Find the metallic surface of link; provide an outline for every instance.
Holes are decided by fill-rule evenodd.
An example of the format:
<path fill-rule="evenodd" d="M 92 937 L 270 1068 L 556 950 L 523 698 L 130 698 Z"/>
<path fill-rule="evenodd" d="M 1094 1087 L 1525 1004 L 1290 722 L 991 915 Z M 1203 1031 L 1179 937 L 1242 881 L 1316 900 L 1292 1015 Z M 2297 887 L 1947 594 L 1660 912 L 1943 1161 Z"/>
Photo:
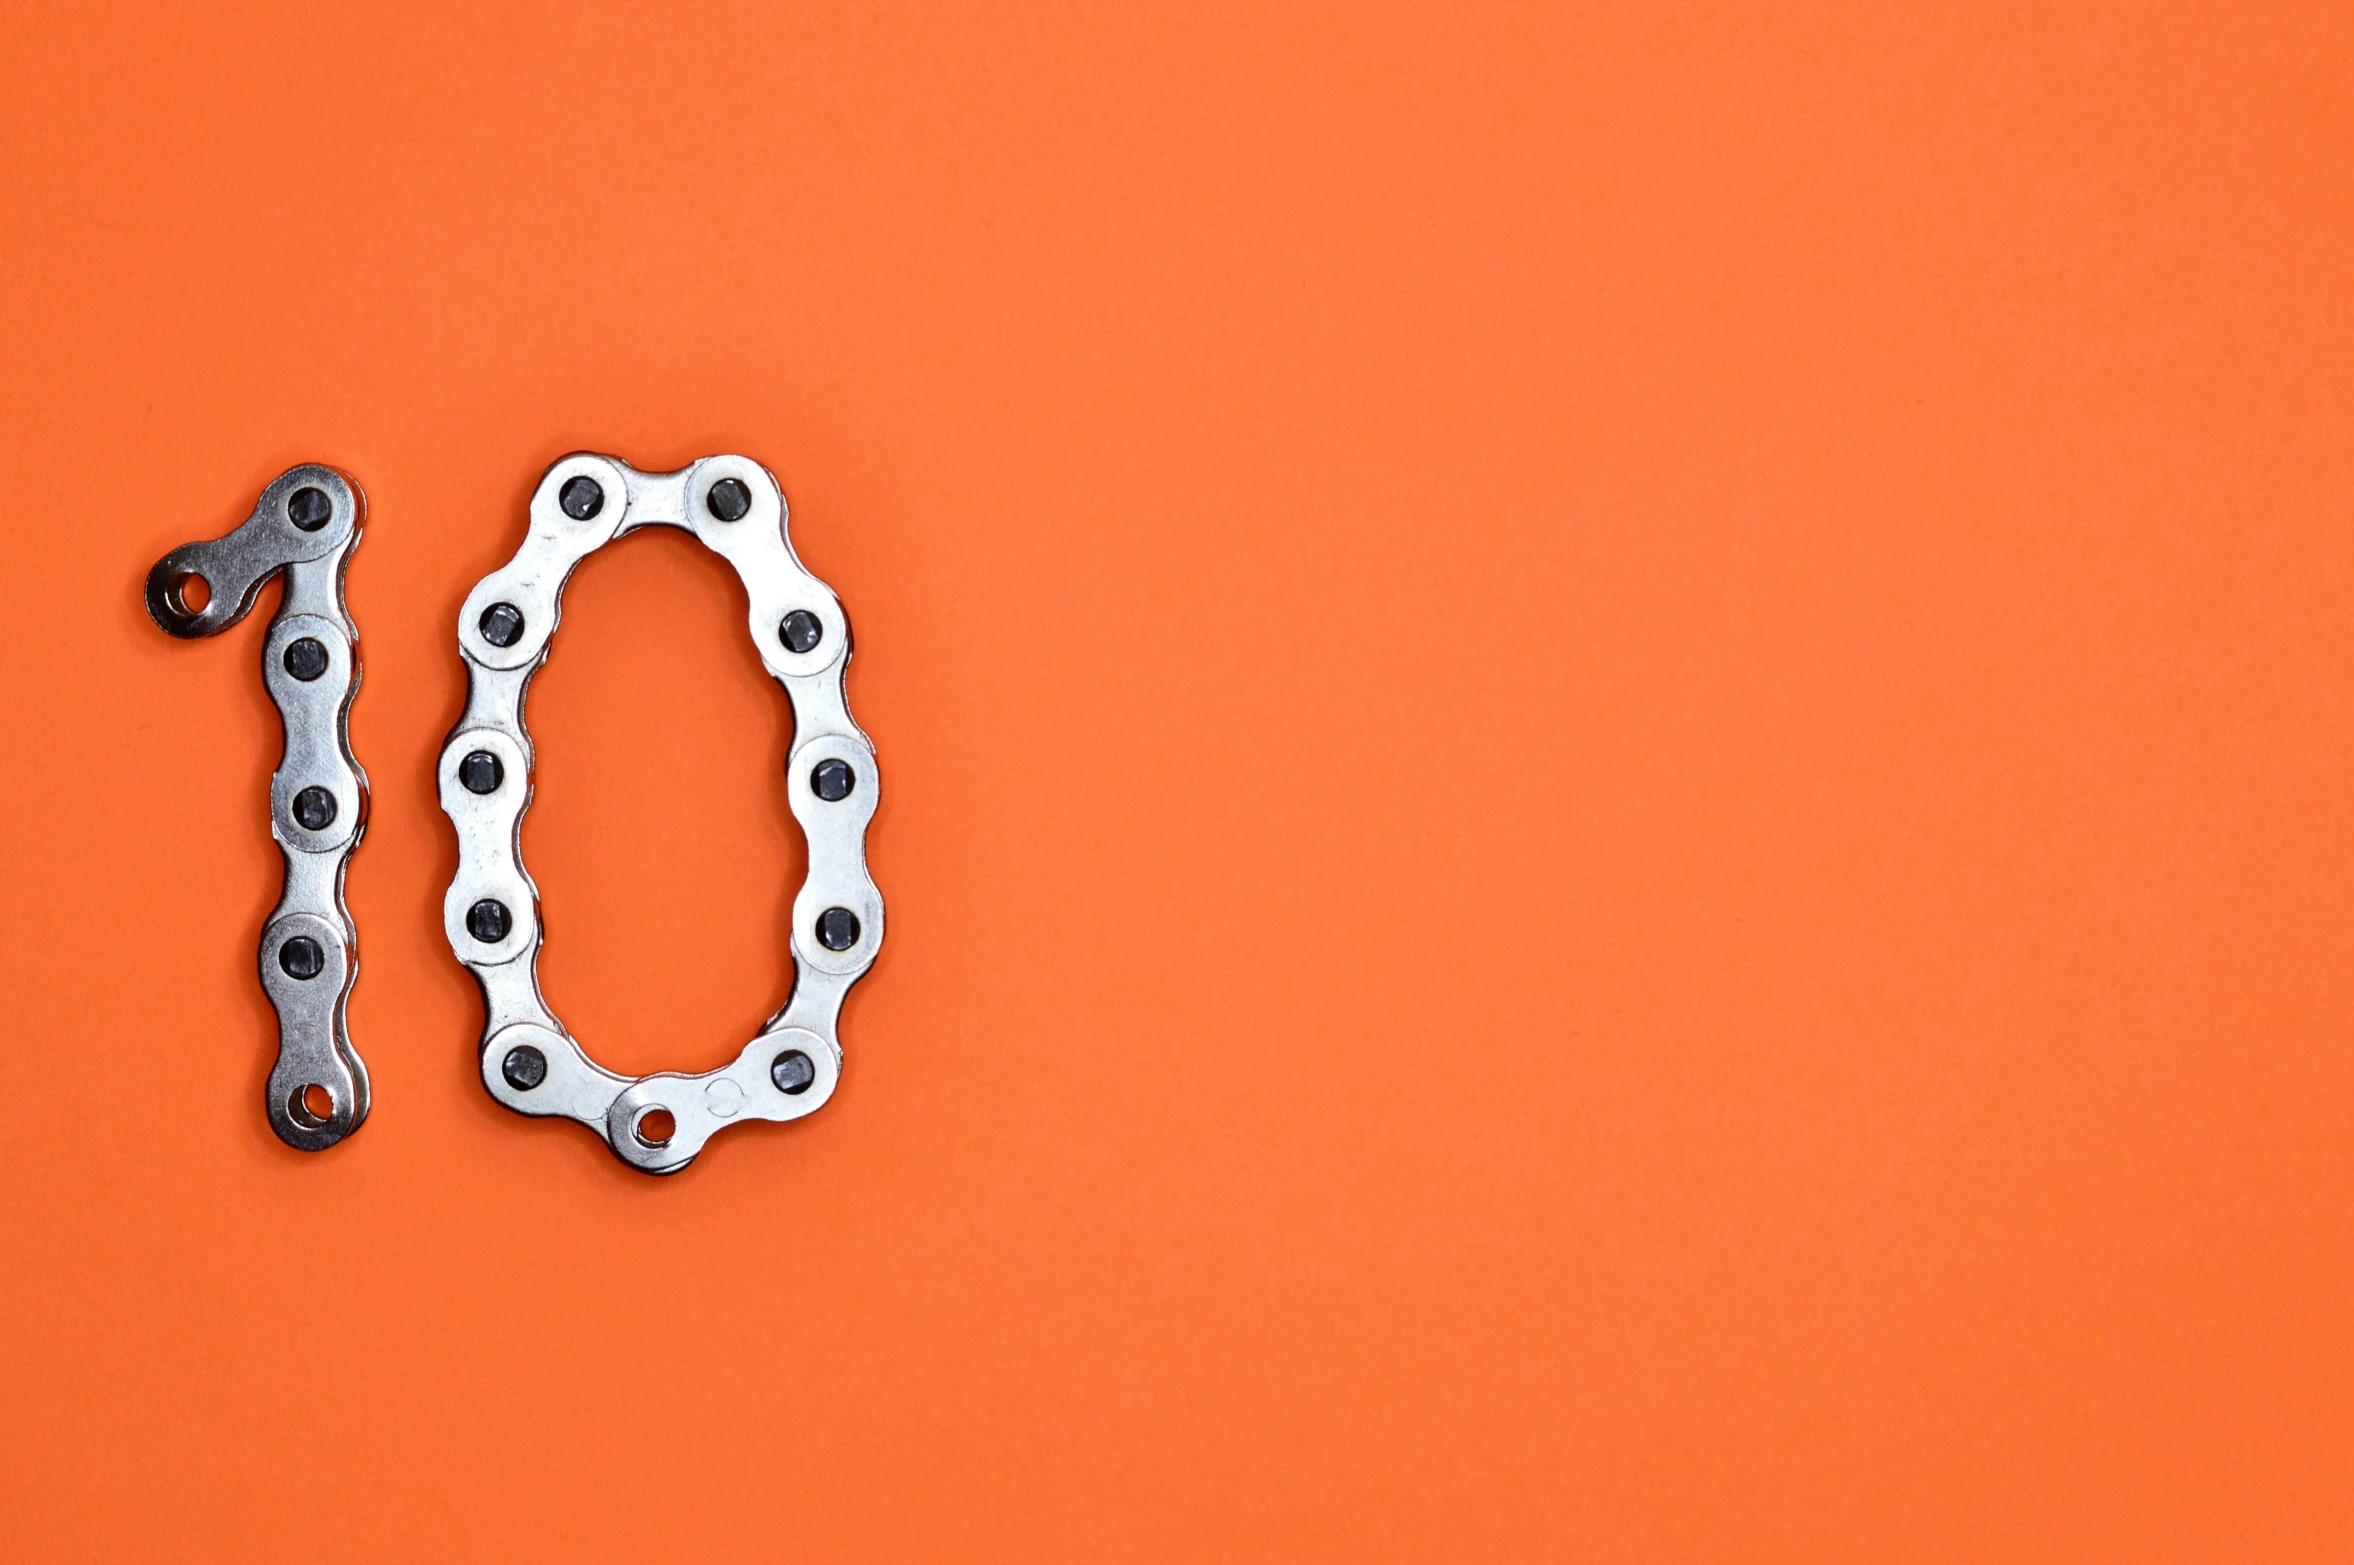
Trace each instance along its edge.
<path fill-rule="evenodd" d="M 157 625 L 176 638 L 216 635 L 245 617 L 269 577 L 284 572 L 282 600 L 264 642 L 262 674 L 284 727 L 284 754 L 270 785 L 271 830 L 284 855 L 283 893 L 262 934 L 259 956 L 262 985 L 279 1018 L 279 1051 L 264 1094 L 269 1123 L 281 1140 L 303 1151 L 323 1151 L 357 1129 L 370 1108 L 369 1076 L 347 1033 L 346 1004 L 356 973 L 356 932 L 342 896 L 348 859 L 365 831 L 367 780 L 351 749 L 347 721 L 360 678 L 356 629 L 344 604 L 344 576 L 364 523 L 365 499 L 356 482 L 334 468 L 303 464 L 272 481 L 247 520 L 219 540 L 181 545 L 156 562 L 146 581 L 146 604 Z M 200 610 L 187 605 L 192 579 L 203 581 L 210 597 Z M 314 1087 L 326 1093 L 327 1113 L 315 1113 L 309 1094 Z"/>
<path fill-rule="evenodd" d="M 872 963 L 883 937 L 883 904 L 865 865 L 865 830 L 879 799 L 873 747 L 846 710 L 850 631 L 835 594 L 802 566 L 787 540 L 785 502 L 772 474 L 743 456 L 712 456 L 674 473 L 644 474 L 609 456 L 573 454 L 552 465 L 530 500 L 527 536 L 512 561 L 478 583 L 461 610 L 457 636 L 469 677 L 468 703 L 439 760 L 440 799 L 458 835 L 459 865 L 443 909 L 451 947 L 481 985 L 486 1011 L 479 1069 L 492 1097 L 523 1115 L 570 1117 L 595 1130 L 625 1163 L 654 1174 L 682 1169 L 720 1128 L 751 1120 L 796 1120 L 825 1103 L 839 1080 L 838 1016 L 847 991 Z M 542 924 L 536 889 L 520 861 L 520 820 L 531 799 L 531 745 L 523 719 L 527 682 L 547 656 L 566 578 L 587 554 L 637 527 L 681 527 L 733 564 L 747 592 L 750 631 L 766 669 L 786 689 L 796 724 L 787 768 L 789 804 L 808 841 L 808 874 L 794 904 L 790 947 L 797 974 L 791 998 L 728 1065 L 696 1076 L 667 1072 L 632 1078 L 600 1067 L 568 1034 L 541 996 L 536 967 Z"/>

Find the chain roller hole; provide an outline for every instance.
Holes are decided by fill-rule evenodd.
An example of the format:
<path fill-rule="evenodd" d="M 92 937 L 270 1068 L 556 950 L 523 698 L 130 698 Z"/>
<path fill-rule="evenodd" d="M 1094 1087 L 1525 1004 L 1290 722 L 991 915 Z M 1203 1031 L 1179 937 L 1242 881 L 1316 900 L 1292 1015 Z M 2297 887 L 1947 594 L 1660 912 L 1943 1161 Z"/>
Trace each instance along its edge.
<path fill-rule="evenodd" d="M 559 506 L 566 516 L 579 521 L 592 519 L 601 512 L 605 499 L 603 487 L 589 476 L 582 474 L 567 480 L 560 490 L 558 500 Z"/>
<path fill-rule="evenodd" d="M 186 617 L 194 617 L 202 613 L 209 604 L 212 596 L 210 584 L 200 573 L 188 572 L 175 577 L 166 593 L 172 610 Z"/>
<path fill-rule="evenodd" d="M 338 814 L 338 804 L 332 792 L 324 787 L 310 786 L 297 793 L 292 802 L 292 813 L 297 825 L 305 830 L 315 832 L 323 831 L 332 825 Z"/>
<path fill-rule="evenodd" d="M 722 479 L 711 486 L 706 496 L 706 509 L 718 520 L 731 523 L 741 519 L 748 513 L 751 503 L 750 490 L 741 480 L 732 477 Z"/>
<path fill-rule="evenodd" d="M 494 793 L 503 783 L 503 765 L 497 756 L 489 752 L 476 750 L 461 759 L 458 774 L 461 784 L 467 791 L 479 796 Z"/>
<path fill-rule="evenodd" d="M 861 931 L 860 921 L 849 909 L 834 906 L 820 914 L 816 923 L 816 932 L 819 943 L 829 952 L 842 952 L 851 949 L 858 941 Z"/>
<path fill-rule="evenodd" d="M 676 1133 L 676 1122 L 671 1112 L 665 1109 L 655 1108 L 637 1119 L 633 1134 L 645 1147 L 656 1148 L 667 1145 Z"/>
<path fill-rule="evenodd" d="M 507 1052 L 502 1062 L 502 1075 L 509 1086 L 519 1091 L 535 1090 L 545 1079 L 547 1074 L 546 1054 L 532 1045 L 520 1045 Z"/>
<path fill-rule="evenodd" d="M 295 527 L 304 532 L 315 532 L 324 527 L 333 515 L 333 506 L 328 496 L 317 487 L 306 486 L 295 491 L 289 498 L 287 505 L 288 516 Z"/>
<path fill-rule="evenodd" d="M 521 639 L 525 626 L 525 620 L 520 610 L 511 603 L 499 602 L 488 606 L 478 618 L 477 627 L 483 639 L 493 647 L 504 649 L 513 646 Z"/>
<path fill-rule="evenodd" d="M 320 1129 L 327 1125 L 333 1116 L 335 1106 L 332 1094 L 322 1085 L 314 1083 L 301 1088 L 291 1095 L 287 1105 L 289 1114 L 298 1124 L 308 1129 Z"/>
<path fill-rule="evenodd" d="M 505 939 L 512 926 L 510 910 L 502 903 L 494 899 L 482 899 L 471 906 L 467 913 L 466 926 L 470 935 L 477 941 L 486 945 L 495 945 Z"/>
<path fill-rule="evenodd" d="M 848 797 L 855 785 L 855 774 L 848 764 L 838 759 L 826 759 L 813 768 L 810 777 L 811 788 L 818 798 L 826 802 L 838 802 Z"/>
<path fill-rule="evenodd" d="M 772 1083 L 784 1094 L 797 1096 L 808 1091 L 815 1078 L 814 1062 L 804 1051 L 788 1050 L 777 1055 L 771 1065 Z"/>
<path fill-rule="evenodd" d="M 823 625 L 816 616 L 805 610 L 794 610 L 785 616 L 779 626 L 779 639 L 789 651 L 795 654 L 805 654 L 815 649 L 822 639 Z"/>
<path fill-rule="evenodd" d="M 290 642 L 282 657 L 282 666 L 291 677 L 306 683 L 317 680 L 327 671 L 330 661 L 328 652 L 323 643 L 312 637 L 303 637 Z"/>

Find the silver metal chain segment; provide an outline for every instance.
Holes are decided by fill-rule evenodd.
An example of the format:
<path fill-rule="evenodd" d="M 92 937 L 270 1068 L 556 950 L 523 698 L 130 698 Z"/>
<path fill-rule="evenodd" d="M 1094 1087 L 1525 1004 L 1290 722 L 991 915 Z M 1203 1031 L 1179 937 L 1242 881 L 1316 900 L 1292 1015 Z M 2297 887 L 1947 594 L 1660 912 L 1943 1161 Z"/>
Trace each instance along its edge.
<path fill-rule="evenodd" d="M 356 931 L 342 896 L 348 861 L 365 830 L 368 782 L 351 749 L 347 719 L 360 679 L 356 630 L 344 602 L 344 577 L 361 535 L 366 500 L 354 480 L 330 467 L 302 464 L 270 483 L 247 520 L 219 540 L 186 544 L 167 553 L 149 572 L 144 597 L 159 627 L 180 639 L 215 635 L 245 618 L 265 582 L 283 572 L 283 598 L 263 644 L 263 684 L 283 719 L 284 754 L 270 784 L 271 831 L 285 858 L 282 894 L 262 933 L 259 955 L 261 983 L 278 1016 L 280 1049 L 264 1094 L 269 1123 L 281 1140 L 303 1151 L 323 1151 L 357 1129 L 370 1109 L 369 1076 L 348 1035 L 346 1006 L 356 975 Z M 187 607 L 190 578 L 201 579 L 211 595 L 201 611 Z M 312 1087 L 323 1088 L 332 1107 L 322 1117 L 305 1101 Z"/>
<path fill-rule="evenodd" d="M 524 1115 L 570 1117 L 595 1130 L 625 1163 L 653 1174 L 684 1168 L 719 1129 L 749 1120 L 796 1120 L 823 1105 L 839 1081 L 838 1017 L 846 992 L 872 964 L 883 937 L 883 903 L 866 867 L 864 839 L 880 790 L 872 745 L 847 713 L 844 679 L 851 649 L 849 627 L 834 592 L 801 565 L 786 536 L 786 506 L 773 474 L 743 456 L 711 456 L 673 473 L 644 474 L 609 456 L 570 455 L 550 467 L 530 501 L 528 535 L 512 560 L 477 584 L 461 611 L 457 635 L 470 680 L 467 708 L 439 758 L 440 799 L 459 840 L 459 865 L 443 909 L 451 947 L 480 983 L 487 1009 L 479 1062 L 486 1087 L 499 1102 Z M 520 820 L 531 799 L 531 745 L 523 719 L 527 684 L 548 654 L 566 579 L 584 557 L 618 536 L 655 524 L 683 528 L 729 561 L 744 582 L 751 633 L 766 669 L 785 688 L 796 722 L 787 773 L 790 806 L 808 841 L 808 874 L 795 902 L 790 946 L 797 976 L 791 998 L 728 1066 L 696 1076 L 666 1071 L 632 1079 L 597 1065 L 570 1036 L 542 998 L 535 967 L 543 930 L 536 889 L 520 860 Z M 664 1136 L 657 1110 L 671 1116 Z"/>

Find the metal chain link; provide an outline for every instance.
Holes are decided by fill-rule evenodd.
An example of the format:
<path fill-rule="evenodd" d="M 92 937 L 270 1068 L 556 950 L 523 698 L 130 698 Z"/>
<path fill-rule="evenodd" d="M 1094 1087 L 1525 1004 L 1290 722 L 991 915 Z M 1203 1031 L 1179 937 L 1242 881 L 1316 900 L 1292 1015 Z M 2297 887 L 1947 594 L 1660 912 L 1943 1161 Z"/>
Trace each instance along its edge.
<path fill-rule="evenodd" d="M 262 932 L 259 957 L 262 986 L 278 1015 L 280 1048 L 264 1094 L 269 1123 L 281 1140 L 303 1151 L 323 1151 L 357 1129 L 370 1109 L 369 1076 L 347 1033 L 346 1005 L 356 974 L 356 931 L 342 896 L 348 859 L 365 831 L 368 782 L 351 749 L 347 719 L 360 679 L 356 629 L 344 604 L 344 577 L 364 522 L 365 498 L 354 480 L 330 467 L 302 464 L 270 483 L 247 520 L 221 539 L 185 544 L 167 553 L 149 572 L 144 596 L 152 618 L 168 634 L 186 639 L 215 635 L 244 619 L 266 581 L 283 572 L 284 592 L 264 643 L 262 679 L 284 725 L 284 755 L 271 783 L 271 829 L 285 862 L 281 899 Z M 195 580 L 211 594 L 202 609 L 190 609 L 186 598 Z M 325 1091 L 330 1110 L 318 1115 L 308 1099 L 313 1088 Z"/>
<path fill-rule="evenodd" d="M 786 506 L 773 474 L 743 456 L 711 456 L 673 473 L 644 474 L 612 457 L 571 455 L 550 467 L 529 503 L 528 535 L 512 560 L 475 587 L 461 611 L 457 637 L 470 679 L 467 707 L 439 760 L 440 799 L 458 835 L 459 867 L 444 903 L 445 931 L 458 958 L 478 979 L 487 1008 L 479 1061 L 485 1086 L 498 1101 L 523 1115 L 571 1117 L 598 1132 L 621 1160 L 650 1173 L 676 1173 L 722 1128 L 748 1120 L 793 1120 L 818 1109 L 834 1092 L 842 1063 L 836 1028 L 845 993 L 873 962 L 883 936 L 883 904 L 865 863 L 864 833 L 879 800 L 873 747 L 847 713 L 844 678 L 851 650 L 849 627 L 834 593 L 800 564 L 786 536 Z M 750 630 L 766 669 L 784 686 L 796 721 L 787 779 L 790 806 L 808 841 L 808 874 L 795 902 L 790 946 L 797 975 L 792 997 L 730 1064 L 698 1076 L 667 1072 L 632 1078 L 599 1067 L 568 1034 L 540 995 L 536 966 L 542 926 L 537 892 L 520 859 L 520 820 L 530 800 L 531 745 L 523 719 L 527 683 L 547 656 L 565 580 L 587 554 L 632 530 L 656 524 L 683 528 L 735 566 L 748 596 Z"/>

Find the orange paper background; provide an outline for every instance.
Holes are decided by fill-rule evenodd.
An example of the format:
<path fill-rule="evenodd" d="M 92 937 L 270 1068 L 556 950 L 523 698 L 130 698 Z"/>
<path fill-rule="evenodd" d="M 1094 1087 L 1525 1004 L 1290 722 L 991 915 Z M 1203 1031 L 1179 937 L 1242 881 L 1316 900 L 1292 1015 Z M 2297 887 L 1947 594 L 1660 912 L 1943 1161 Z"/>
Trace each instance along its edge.
<path fill-rule="evenodd" d="M 2343 6 L 775 6 L 11 5 L 0 19 L 1 1002 L 13 1148 L 0 1182 L 0 1544 L 10 1558 L 1075 1560 L 2342 1559 L 2354 1552 L 2354 1084 L 2353 13 Z M 858 627 L 851 704 L 878 744 L 887 798 L 869 841 L 890 943 L 847 1009 L 842 1091 L 799 1125 L 730 1130 L 676 1180 L 637 1176 L 581 1129 L 506 1114 L 475 1079 L 479 1003 L 438 922 L 455 854 L 431 770 L 464 691 L 452 625 L 468 586 L 511 552 L 543 466 L 584 446 L 652 468 L 739 449 L 781 474 L 799 547 Z M 799 847 L 778 774 L 790 720 L 744 639 L 733 577 L 681 535 L 646 534 L 584 566 L 531 714 L 542 760 L 526 844 L 547 904 L 549 998 L 593 1053 L 631 1070 L 717 1064 L 781 1001 Z M 352 722 L 375 802 L 349 881 L 363 965 L 350 1012 L 377 1106 L 353 1141 L 308 1158 L 271 1139 L 258 1100 L 275 1037 L 252 954 L 278 875 L 263 816 L 278 743 L 252 621 L 214 643 L 169 642 L 138 604 L 150 560 L 239 520 L 264 481 L 305 458 L 347 466 L 372 504 L 349 584 L 366 673 Z"/>

